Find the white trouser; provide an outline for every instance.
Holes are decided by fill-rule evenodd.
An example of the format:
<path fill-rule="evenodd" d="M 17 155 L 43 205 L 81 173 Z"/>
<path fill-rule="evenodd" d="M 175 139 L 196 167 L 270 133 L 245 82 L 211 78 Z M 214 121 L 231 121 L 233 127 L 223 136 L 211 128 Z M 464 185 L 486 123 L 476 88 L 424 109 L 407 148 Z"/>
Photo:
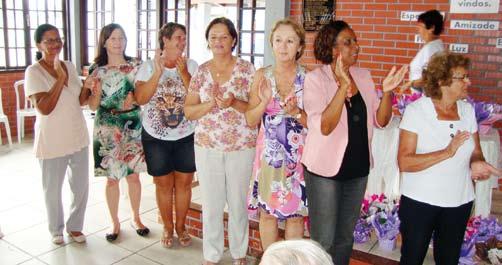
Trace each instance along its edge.
<path fill-rule="evenodd" d="M 54 236 L 63 234 L 63 230 L 65 226 L 64 221 L 64 214 L 62 200 L 62 188 L 68 166 L 68 179 L 72 195 L 72 201 L 70 209 L 70 214 L 66 223 L 66 231 L 82 231 L 88 196 L 89 182 L 89 163 L 88 147 L 69 155 L 51 159 L 39 159 L 42 172 L 42 182 L 48 219 L 49 232 Z"/>
<path fill-rule="evenodd" d="M 195 146 L 195 156 L 196 166 L 202 194 L 203 228 L 203 254 L 206 261 L 217 262 L 222 258 L 224 247 L 224 228 L 223 219 L 225 203 L 228 203 L 228 232 L 230 253 L 234 259 L 242 258 L 246 256 L 248 245 L 249 226 L 247 207 L 247 195 L 249 187 L 249 183 L 252 172 L 252 164 L 255 152 L 254 148 L 241 151 L 225 152 Z"/>

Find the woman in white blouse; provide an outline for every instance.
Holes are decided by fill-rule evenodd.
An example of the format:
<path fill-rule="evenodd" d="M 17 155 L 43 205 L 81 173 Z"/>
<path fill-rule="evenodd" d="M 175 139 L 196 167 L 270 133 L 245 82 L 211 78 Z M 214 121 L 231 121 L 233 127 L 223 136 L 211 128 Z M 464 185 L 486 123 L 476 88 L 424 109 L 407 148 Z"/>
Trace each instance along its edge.
<path fill-rule="evenodd" d="M 469 59 L 461 55 L 442 53 L 433 56 L 422 77 L 425 95 L 407 107 L 400 125 L 400 138 L 398 156 L 399 167 L 402 174 L 401 199 L 399 213 L 401 221 L 400 231 L 402 235 L 401 265 L 422 264 L 433 234 L 435 264 L 448 265 L 458 264 L 461 245 L 474 198 L 473 182 L 484 180 L 491 175 L 501 175 L 502 172 L 485 162 L 480 146 L 477 124 L 473 107 L 464 100 L 467 96 L 467 89 L 470 84 L 468 76 Z"/>
<path fill-rule="evenodd" d="M 419 15 L 417 23 L 417 27 L 418 33 L 425 43 L 424 45 L 410 63 L 410 72 L 409 76 L 410 80 L 404 85 L 404 89 L 410 87 L 416 91 L 421 91 L 424 84 L 421 78 L 423 69 L 426 68 L 431 56 L 438 52 L 444 51 L 444 45 L 440 37 L 440 35 L 443 31 L 444 24 L 443 17 L 439 11 L 435 10 L 430 10 Z"/>
<path fill-rule="evenodd" d="M 81 106 L 86 103 L 90 93 L 89 89 L 82 89 L 82 84 L 75 68 L 70 62 L 63 62 L 58 59 L 63 46 L 63 42 L 56 27 L 49 24 L 42 24 L 36 30 L 34 36 L 37 48 L 37 62 L 27 68 L 25 74 L 25 91 L 37 109 L 34 146 L 36 156 L 39 160 L 42 173 L 42 183 L 48 219 L 48 227 L 54 244 L 64 244 L 63 232 L 64 228 L 75 242 L 85 242 L 85 237 L 82 231 L 88 195 L 89 170 L 88 151 L 89 137 Z M 69 216 L 65 225 L 62 201 L 62 186 L 67 170 L 72 197 Z M 90 89 L 90 83 L 86 81 L 86 87 Z"/>

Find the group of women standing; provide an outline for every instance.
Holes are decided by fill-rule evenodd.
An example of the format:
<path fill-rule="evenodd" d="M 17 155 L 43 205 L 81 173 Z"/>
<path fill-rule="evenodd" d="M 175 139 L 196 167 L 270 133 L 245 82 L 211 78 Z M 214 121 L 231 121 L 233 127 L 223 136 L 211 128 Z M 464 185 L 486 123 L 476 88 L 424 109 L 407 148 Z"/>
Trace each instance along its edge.
<path fill-rule="evenodd" d="M 37 113 L 35 145 L 36 155 L 40 162 L 50 230 L 54 244 L 64 244 L 63 231 L 65 227 L 61 198 L 61 190 L 67 167 L 73 198 L 70 216 L 66 224 L 66 230 L 71 238 L 78 242 L 86 242 L 82 229 L 88 193 L 88 151 L 89 137 L 80 105 L 88 104 L 91 110 L 96 110 L 93 139 L 94 175 L 107 177 L 105 194 L 112 225 L 105 238 L 111 242 L 118 238 L 120 231 L 120 222 L 118 217 L 119 191 L 119 181 L 126 177 L 132 213 L 131 226 L 139 236 L 147 236 L 150 230 L 141 222 L 140 211 L 141 185 L 138 174 L 147 170 L 154 178 L 157 190 L 157 199 L 164 226 L 164 231 L 161 241 L 164 246 L 172 247 L 174 229 L 172 211 L 174 193 L 176 212 L 176 231 L 180 245 L 187 246 L 192 242 L 184 226 L 191 197 L 191 184 L 195 166 L 193 151 L 194 123 L 186 120 L 183 114 L 183 105 L 191 75 L 195 73 L 198 64 L 181 56 L 186 44 L 186 31 L 184 26 L 168 22 L 162 29 L 159 38 L 160 48 L 154 60 L 143 63 L 124 54 L 127 42 L 124 30 L 117 24 L 109 24 L 102 29 L 99 37 L 97 55 L 89 71 L 89 76 L 82 85 L 74 66 L 68 62 L 60 62 L 58 58 L 64 44 L 56 27 L 48 24 L 40 25 L 35 32 L 35 40 L 40 53 L 39 61 L 27 68 L 25 77 L 27 94 L 36 105 Z M 139 105 L 146 104 L 143 118 Z"/>
<path fill-rule="evenodd" d="M 118 24 L 110 24 L 101 30 L 98 54 L 83 87 L 72 64 L 57 60 L 62 44 L 57 29 L 49 25 L 41 25 L 34 34 L 37 46 L 42 53 L 42 59 L 26 70 L 27 90 L 38 108 L 35 145 L 42 169 L 50 231 L 56 244 L 63 243 L 64 224 L 61 203 L 61 186 L 66 168 L 70 167 L 70 184 L 75 195 L 66 229 L 77 242 L 85 241 L 82 229 L 88 187 L 87 164 L 87 135 L 80 105 L 89 104 L 90 108 L 97 111 L 93 138 L 95 176 L 107 176 L 106 197 L 113 229 L 105 236 L 108 241 L 116 240 L 121 229 L 118 214 L 119 190 L 118 181 L 125 177 L 128 183 L 132 214 L 131 225 L 140 236 L 146 236 L 150 230 L 141 223 L 139 212 L 141 189 L 138 173 L 147 170 L 154 180 L 158 206 L 164 227 L 160 243 L 165 247 L 172 247 L 174 231 L 181 246 L 190 246 L 191 239 L 185 228 L 185 220 L 191 198 L 191 182 L 196 168 L 202 193 L 204 264 L 217 264 L 222 257 L 224 248 L 224 207 L 228 205 L 228 231 L 230 252 L 236 265 L 245 264 L 248 245 L 248 209 L 259 214 L 260 232 L 263 250 L 278 239 L 278 221 L 285 221 L 285 239 L 302 238 L 304 233 L 304 218 L 310 216 L 310 234 L 331 256 L 335 264 L 348 264 L 353 244 L 353 230 L 358 216 L 372 162 L 371 143 L 374 127 L 385 127 L 392 117 L 391 102 L 392 91 L 401 85 L 408 67 L 393 68 L 383 82 L 383 97 L 378 99 L 370 72 L 355 66 L 360 49 L 355 33 L 345 21 L 331 21 L 318 32 L 314 45 L 314 56 L 324 65 L 310 72 L 297 62 L 305 48 L 305 33 L 301 26 L 289 19 L 280 20 L 273 26 L 270 40 L 275 64 L 255 71 L 253 64 L 232 55 L 238 39 L 234 24 L 228 18 L 216 18 L 207 26 L 205 36 L 213 58 L 201 65 L 182 56 L 186 43 L 186 28 L 173 22 L 165 25 L 159 30 L 159 47 L 153 60 L 142 63 L 125 55 L 126 35 Z M 468 128 L 471 133 L 460 133 L 433 146 L 433 155 L 422 155 L 424 149 L 414 133 L 428 126 L 416 126 L 411 121 L 425 116 L 405 114 L 403 121 L 399 160 L 402 172 L 420 171 L 453 156 L 461 144 L 471 138 L 474 149 L 465 150 L 465 155 L 473 154 L 476 159 L 463 159 L 469 170 L 469 160 L 476 180 L 498 171 L 483 162 L 479 147 L 479 139 L 472 124 Z M 465 82 L 467 66 L 464 62 L 439 76 L 422 76 L 426 94 L 439 104 L 450 105 L 464 97 L 462 93 L 455 94 L 451 79 L 462 74 Z M 405 188 L 404 196 L 409 196 L 401 207 L 401 212 L 408 212 L 408 219 L 403 215 L 403 247 L 403 257 L 415 253 L 416 236 L 410 239 L 410 231 L 415 233 L 413 211 L 408 210 L 408 204 L 421 198 Z M 415 180 L 404 186 L 412 190 L 422 180 Z M 444 155 L 434 153 L 444 145 L 449 145 Z M 467 193 L 462 199 L 451 198 L 465 202 L 473 199 Z M 455 114 L 442 112 L 443 118 L 456 118 Z M 470 173 L 466 173 L 464 183 L 468 189 Z M 435 226 L 428 226 L 423 242 Z M 443 93 L 431 92 L 434 87 L 440 86 Z M 175 223 L 173 219 L 173 203 L 176 211 Z M 53 130 L 64 132 L 56 137 Z M 443 234 L 435 230 L 438 238 Z M 405 174 L 405 180 L 413 178 Z M 139 105 L 143 105 L 142 116 Z M 448 201 L 447 207 L 455 203 Z"/>

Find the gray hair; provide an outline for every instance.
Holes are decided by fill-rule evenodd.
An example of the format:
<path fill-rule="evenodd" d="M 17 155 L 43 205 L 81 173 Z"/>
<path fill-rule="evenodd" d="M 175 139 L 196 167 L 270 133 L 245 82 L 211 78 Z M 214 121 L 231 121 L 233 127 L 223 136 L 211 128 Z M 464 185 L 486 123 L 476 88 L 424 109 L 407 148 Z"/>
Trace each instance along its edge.
<path fill-rule="evenodd" d="M 317 242 L 310 240 L 287 240 L 285 241 L 281 241 L 274 243 L 268 247 L 261 259 L 260 265 L 334 265 L 331 257 Z"/>

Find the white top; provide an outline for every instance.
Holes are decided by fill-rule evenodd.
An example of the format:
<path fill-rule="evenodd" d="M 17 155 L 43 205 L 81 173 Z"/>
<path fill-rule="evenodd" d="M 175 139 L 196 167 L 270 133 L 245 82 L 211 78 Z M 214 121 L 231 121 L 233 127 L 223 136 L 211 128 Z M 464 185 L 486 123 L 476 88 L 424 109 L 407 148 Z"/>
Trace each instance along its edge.
<path fill-rule="evenodd" d="M 82 83 L 78 76 L 74 65 L 65 61 L 65 64 L 68 71 L 68 86 L 64 87 L 53 111 L 48 115 L 43 115 L 37 110 L 36 116 L 35 129 L 34 150 L 38 159 L 50 159 L 65 156 L 76 152 L 89 145 L 89 137 L 87 128 L 79 101 L 79 97 L 82 87 Z M 39 62 L 37 62 L 27 68 L 25 74 L 25 92 L 27 97 L 42 92 L 48 92 L 57 80 L 52 76 L 41 66 Z"/>
<path fill-rule="evenodd" d="M 422 202 L 441 207 L 456 207 L 474 200 L 474 193 L 470 170 L 470 160 L 474 147 L 474 142 L 471 136 L 457 151 L 454 156 L 419 172 L 402 172 L 401 193 L 410 198 Z M 416 154 L 423 154 L 445 149 L 452 139 L 451 135 L 455 134 L 458 130 L 473 133 L 477 132 L 477 124 L 473 107 L 465 101 L 457 101 L 458 114 L 460 119 L 456 121 L 439 120 L 431 99 L 425 96 L 407 106 L 399 128 L 417 134 L 417 141 Z"/>
<path fill-rule="evenodd" d="M 444 50 L 444 45 L 441 39 L 435 39 L 437 40 L 431 41 L 424 45 L 413 59 L 410 64 L 410 80 L 416 80 L 421 79 L 423 69 L 426 68 L 429 61 L 432 55 L 436 53 Z"/>
<path fill-rule="evenodd" d="M 144 107 L 142 123 L 144 129 L 152 136 L 158 139 L 173 141 L 183 138 L 194 133 L 196 122 L 187 120 L 185 117 L 183 109 L 187 90 L 184 86 L 181 78 L 176 68 L 165 68 L 160 79 L 155 93 L 150 100 Z M 136 76 L 136 81 L 148 81 L 154 73 L 154 64 L 151 59 L 141 66 Z M 198 67 L 197 63 L 192 59 L 188 59 L 187 64 L 188 72 L 193 76 Z"/>

